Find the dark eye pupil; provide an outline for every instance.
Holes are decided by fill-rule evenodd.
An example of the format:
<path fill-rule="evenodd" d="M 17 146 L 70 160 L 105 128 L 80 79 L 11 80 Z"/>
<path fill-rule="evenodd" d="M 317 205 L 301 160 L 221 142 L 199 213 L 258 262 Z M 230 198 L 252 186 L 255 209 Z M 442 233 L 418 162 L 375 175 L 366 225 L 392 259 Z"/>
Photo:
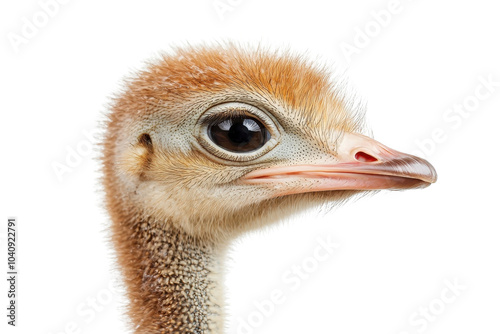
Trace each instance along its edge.
<path fill-rule="evenodd" d="M 242 123 L 237 123 L 239 124 L 235 124 L 229 129 L 228 134 L 229 139 L 234 143 L 243 144 L 247 144 L 251 141 L 252 137 L 252 134 L 248 128 Z"/>
<path fill-rule="evenodd" d="M 219 120 L 210 125 L 208 129 L 209 136 L 214 143 L 227 150 L 233 152 L 248 152 L 256 150 L 262 147 L 269 140 L 270 136 L 268 131 L 259 120 L 249 117 L 231 117 L 221 121 Z"/>

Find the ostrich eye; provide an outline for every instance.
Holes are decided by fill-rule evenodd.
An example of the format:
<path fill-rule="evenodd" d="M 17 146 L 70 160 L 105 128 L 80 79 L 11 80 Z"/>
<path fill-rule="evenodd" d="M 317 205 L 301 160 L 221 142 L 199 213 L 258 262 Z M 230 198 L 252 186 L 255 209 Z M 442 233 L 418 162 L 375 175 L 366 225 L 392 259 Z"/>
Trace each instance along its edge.
<path fill-rule="evenodd" d="M 258 119 L 247 116 L 233 116 L 220 120 L 220 119 L 212 123 L 208 127 L 208 134 L 210 139 L 218 146 L 230 152 L 241 153 L 249 152 L 257 150 L 264 146 L 271 136 L 268 130 Z"/>
<path fill-rule="evenodd" d="M 242 162 L 252 161 L 262 157 L 273 149 L 279 142 L 280 136 L 280 132 L 271 114 L 252 105 L 240 102 L 227 102 L 213 106 L 205 111 L 198 120 L 194 133 L 198 141 L 210 156 L 214 156 L 224 161 L 237 163 Z"/>

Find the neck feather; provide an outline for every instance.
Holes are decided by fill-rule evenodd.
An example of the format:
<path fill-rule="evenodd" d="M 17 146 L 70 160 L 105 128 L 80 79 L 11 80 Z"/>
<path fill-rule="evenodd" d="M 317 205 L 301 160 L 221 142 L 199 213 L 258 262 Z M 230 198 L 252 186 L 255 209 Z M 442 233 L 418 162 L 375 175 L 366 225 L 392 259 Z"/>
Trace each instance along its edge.
<path fill-rule="evenodd" d="M 130 303 L 128 311 L 136 333 L 179 333 L 218 334 L 223 332 L 223 295 L 218 283 L 222 279 L 221 268 L 223 250 L 210 243 L 204 242 L 176 229 L 169 223 L 159 223 L 145 220 L 134 222 L 114 222 L 113 227 L 113 239 L 117 252 L 119 265 L 123 268 L 123 274 L 127 288 Z"/>

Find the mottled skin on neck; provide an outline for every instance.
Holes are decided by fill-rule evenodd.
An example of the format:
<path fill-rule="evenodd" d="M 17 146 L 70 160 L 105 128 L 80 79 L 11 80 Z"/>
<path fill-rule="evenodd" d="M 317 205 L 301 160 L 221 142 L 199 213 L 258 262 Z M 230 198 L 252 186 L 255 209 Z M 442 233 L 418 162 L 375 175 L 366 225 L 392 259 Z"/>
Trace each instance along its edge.
<path fill-rule="evenodd" d="M 168 224 L 143 220 L 136 222 L 131 221 L 113 224 L 113 229 L 119 264 L 123 269 L 124 278 L 128 287 L 128 296 L 131 303 L 129 313 L 137 333 L 219 333 L 223 331 L 222 291 L 216 286 L 216 281 L 220 280 L 220 260 L 222 250 L 212 245 L 189 236 Z"/>

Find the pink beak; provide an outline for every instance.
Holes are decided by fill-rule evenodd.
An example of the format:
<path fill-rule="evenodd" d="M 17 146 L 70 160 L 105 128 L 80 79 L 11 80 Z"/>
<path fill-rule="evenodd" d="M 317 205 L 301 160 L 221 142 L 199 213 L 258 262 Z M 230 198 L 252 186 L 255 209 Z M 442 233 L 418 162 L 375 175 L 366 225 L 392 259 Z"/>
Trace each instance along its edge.
<path fill-rule="evenodd" d="M 389 189 L 394 190 L 426 187 L 437 180 L 437 174 L 433 166 L 428 162 L 421 158 L 393 150 L 370 138 L 359 134 L 346 134 L 337 150 L 338 163 L 332 164 L 308 164 L 266 168 L 253 171 L 244 176 L 241 181 L 248 184 L 260 184 L 274 188 L 276 192 L 275 196 L 280 196 L 299 193 L 338 190 L 368 190 Z M 293 186 L 284 186 L 288 183 Z M 304 186 L 296 186 L 301 183 Z"/>

